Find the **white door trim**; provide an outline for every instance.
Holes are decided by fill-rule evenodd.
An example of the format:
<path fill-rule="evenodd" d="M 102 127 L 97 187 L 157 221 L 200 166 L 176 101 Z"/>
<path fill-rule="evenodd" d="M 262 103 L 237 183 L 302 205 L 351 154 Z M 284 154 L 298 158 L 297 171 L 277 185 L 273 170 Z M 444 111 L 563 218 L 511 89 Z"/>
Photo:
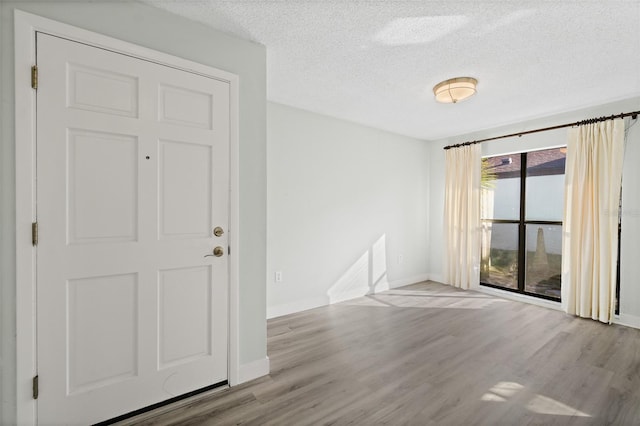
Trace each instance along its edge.
<path fill-rule="evenodd" d="M 16 10 L 14 14 L 15 48 L 15 139 L 16 161 L 16 325 L 17 329 L 16 346 L 17 353 L 16 384 L 17 423 L 21 425 L 37 424 L 36 402 L 32 397 L 32 379 L 37 372 L 36 324 L 35 251 L 31 244 L 31 223 L 36 219 L 35 166 L 36 92 L 31 88 L 30 71 L 36 60 L 35 41 L 36 32 L 42 32 L 153 62 L 228 82 L 230 86 L 230 200 L 229 235 L 231 250 L 229 263 L 229 385 L 239 384 L 238 319 L 238 305 L 239 201 L 239 142 L 238 135 L 239 113 L 239 76 L 194 62 L 21 11 Z"/>

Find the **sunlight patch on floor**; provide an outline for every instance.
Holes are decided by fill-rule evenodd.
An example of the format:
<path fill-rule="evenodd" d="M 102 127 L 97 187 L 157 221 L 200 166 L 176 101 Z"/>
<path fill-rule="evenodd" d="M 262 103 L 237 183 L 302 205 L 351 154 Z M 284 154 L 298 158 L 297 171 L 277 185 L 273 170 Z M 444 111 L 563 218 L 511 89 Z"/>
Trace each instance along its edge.
<path fill-rule="evenodd" d="M 553 399 L 540 395 L 536 395 L 527 405 L 526 408 L 535 413 L 553 415 L 573 416 L 584 417 L 592 417 L 588 414 L 580 411 Z"/>
<path fill-rule="evenodd" d="M 560 402 L 556 400 L 536 393 L 526 404 L 525 408 L 532 412 L 539 414 L 562 416 L 590 417 L 592 416 Z M 491 388 L 480 398 L 482 401 L 497 402 L 505 402 L 526 388 L 522 385 L 515 382 L 499 382 Z"/>
<path fill-rule="evenodd" d="M 514 382 L 500 382 L 493 387 L 488 391 L 506 398 L 511 397 L 524 388 L 524 386 L 518 383 Z"/>

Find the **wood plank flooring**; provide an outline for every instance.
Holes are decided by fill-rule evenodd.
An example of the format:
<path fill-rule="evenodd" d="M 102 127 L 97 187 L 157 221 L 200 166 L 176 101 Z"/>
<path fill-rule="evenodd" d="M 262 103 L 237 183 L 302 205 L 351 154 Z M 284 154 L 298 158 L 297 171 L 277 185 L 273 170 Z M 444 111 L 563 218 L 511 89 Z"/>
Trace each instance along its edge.
<path fill-rule="evenodd" d="M 575 318 L 560 312 L 475 292 L 462 291 L 433 282 L 425 282 L 354 300 L 278 318 L 268 321 L 268 353 L 271 363 L 271 375 L 251 382 L 179 404 L 171 410 L 166 409 L 126 421 L 121 425 L 379 425 L 640 425 L 640 330 Z"/>

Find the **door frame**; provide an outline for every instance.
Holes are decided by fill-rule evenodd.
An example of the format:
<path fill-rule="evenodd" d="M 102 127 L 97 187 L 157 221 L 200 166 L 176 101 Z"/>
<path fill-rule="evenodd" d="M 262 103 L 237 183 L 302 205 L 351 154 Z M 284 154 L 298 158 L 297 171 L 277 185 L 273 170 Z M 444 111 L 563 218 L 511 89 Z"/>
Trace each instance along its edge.
<path fill-rule="evenodd" d="M 36 63 L 36 33 L 41 32 L 159 64 L 224 81 L 230 83 L 230 151 L 229 244 L 232 249 L 229 259 L 229 304 L 228 379 L 231 386 L 240 382 L 238 341 L 239 327 L 239 267 L 238 263 L 239 241 L 239 77 L 231 73 L 171 55 L 15 9 L 14 15 L 15 55 L 15 125 L 16 185 L 16 405 L 16 419 L 18 424 L 37 424 L 37 400 L 32 399 L 32 379 L 37 373 L 36 294 L 36 251 L 31 242 L 31 224 L 36 220 L 36 91 L 31 88 L 30 68 Z"/>

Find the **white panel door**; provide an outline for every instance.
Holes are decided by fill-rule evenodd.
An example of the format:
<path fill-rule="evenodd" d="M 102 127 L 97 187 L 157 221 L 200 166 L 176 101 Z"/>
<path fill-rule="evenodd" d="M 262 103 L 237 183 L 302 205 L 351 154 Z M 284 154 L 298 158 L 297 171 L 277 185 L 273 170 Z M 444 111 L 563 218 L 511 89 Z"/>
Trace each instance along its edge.
<path fill-rule="evenodd" d="M 39 424 L 89 424 L 109 419 L 228 379 L 228 261 L 227 257 L 229 173 L 229 83 L 48 35 L 37 34 L 39 85 L 37 96 L 37 212 L 40 239 L 37 248 L 37 343 L 39 384 L 38 414 Z M 217 246 L 225 248 L 222 257 L 207 256 Z M 217 238 L 212 232 L 217 225 L 225 231 Z"/>

